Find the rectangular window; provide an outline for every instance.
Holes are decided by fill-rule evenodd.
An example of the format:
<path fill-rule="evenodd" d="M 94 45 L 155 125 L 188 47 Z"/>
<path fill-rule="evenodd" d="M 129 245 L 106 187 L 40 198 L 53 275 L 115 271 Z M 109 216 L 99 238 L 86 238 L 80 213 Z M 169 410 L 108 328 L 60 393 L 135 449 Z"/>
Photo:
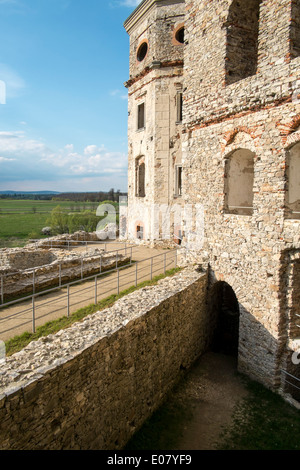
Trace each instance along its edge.
<path fill-rule="evenodd" d="M 183 96 L 182 92 L 178 92 L 180 93 L 177 93 L 177 121 L 178 123 L 182 122 L 183 103 Z"/>
<path fill-rule="evenodd" d="M 141 198 L 145 197 L 145 164 L 144 157 L 141 157 L 136 160 L 136 197 L 141 197 Z"/>
<path fill-rule="evenodd" d="M 138 121 L 137 126 L 138 130 L 143 129 L 145 126 L 145 103 L 141 103 L 143 104 L 138 105 Z"/>
<path fill-rule="evenodd" d="M 175 169 L 175 196 L 177 196 L 177 197 L 182 195 L 182 166 L 176 166 Z"/>

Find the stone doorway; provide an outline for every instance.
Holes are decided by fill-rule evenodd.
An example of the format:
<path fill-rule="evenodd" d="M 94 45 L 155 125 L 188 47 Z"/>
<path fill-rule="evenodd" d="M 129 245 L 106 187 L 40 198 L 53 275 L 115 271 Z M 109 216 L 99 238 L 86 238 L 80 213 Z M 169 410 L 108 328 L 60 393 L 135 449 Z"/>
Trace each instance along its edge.
<path fill-rule="evenodd" d="M 240 307 L 236 296 L 230 285 L 222 281 L 218 281 L 212 287 L 209 296 L 209 307 L 210 313 L 215 323 L 215 327 L 211 347 L 212 351 L 237 357 L 238 355 L 239 331 Z"/>

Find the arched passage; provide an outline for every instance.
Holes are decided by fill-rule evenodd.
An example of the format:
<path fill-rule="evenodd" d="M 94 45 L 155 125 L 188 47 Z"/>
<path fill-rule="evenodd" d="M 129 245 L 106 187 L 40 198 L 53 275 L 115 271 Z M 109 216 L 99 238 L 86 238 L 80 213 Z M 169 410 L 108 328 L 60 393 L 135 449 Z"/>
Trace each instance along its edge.
<path fill-rule="evenodd" d="M 213 351 L 236 356 L 238 355 L 239 329 L 239 324 L 240 312 L 238 300 L 233 290 L 230 285 L 223 281 L 219 281 L 212 286 L 209 295 L 209 308 L 212 319 L 215 323 L 215 331 L 212 340 L 212 344 L 211 346 Z"/>

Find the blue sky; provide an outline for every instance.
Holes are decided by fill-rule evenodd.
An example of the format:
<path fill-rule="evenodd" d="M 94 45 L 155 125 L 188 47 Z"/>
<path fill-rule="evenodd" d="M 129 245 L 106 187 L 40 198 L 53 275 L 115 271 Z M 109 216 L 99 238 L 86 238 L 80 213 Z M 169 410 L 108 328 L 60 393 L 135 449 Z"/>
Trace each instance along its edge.
<path fill-rule="evenodd" d="M 0 190 L 32 191 L 39 190 L 70 191 L 104 191 L 112 188 L 127 192 L 127 91 L 123 84 L 129 78 L 129 38 L 123 26 L 124 21 L 138 4 L 138 0 L 0 0 L 0 181 Z"/>

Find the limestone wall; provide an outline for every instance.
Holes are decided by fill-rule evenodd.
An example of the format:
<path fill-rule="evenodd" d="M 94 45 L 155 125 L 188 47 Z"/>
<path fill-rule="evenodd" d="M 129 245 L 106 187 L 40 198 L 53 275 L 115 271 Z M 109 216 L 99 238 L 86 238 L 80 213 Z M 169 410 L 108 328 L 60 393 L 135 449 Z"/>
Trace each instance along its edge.
<path fill-rule="evenodd" d="M 184 368 L 188 368 L 198 356 L 207 349 L 211 332 L 210 320 L 207 315 L 206 304 L 207 276 L 190 269 L 162 281 L 156 286 L 141 289 L 120 300 L 110 309 L 91 315 L 81 323 L 59 333 L 30 344 L 21 352 L 9 358 L 1 368 L 0 383 L 0 449 L 121 449 L 132 435 L 161 403 L 167 393 L 180 377 Z"/>

